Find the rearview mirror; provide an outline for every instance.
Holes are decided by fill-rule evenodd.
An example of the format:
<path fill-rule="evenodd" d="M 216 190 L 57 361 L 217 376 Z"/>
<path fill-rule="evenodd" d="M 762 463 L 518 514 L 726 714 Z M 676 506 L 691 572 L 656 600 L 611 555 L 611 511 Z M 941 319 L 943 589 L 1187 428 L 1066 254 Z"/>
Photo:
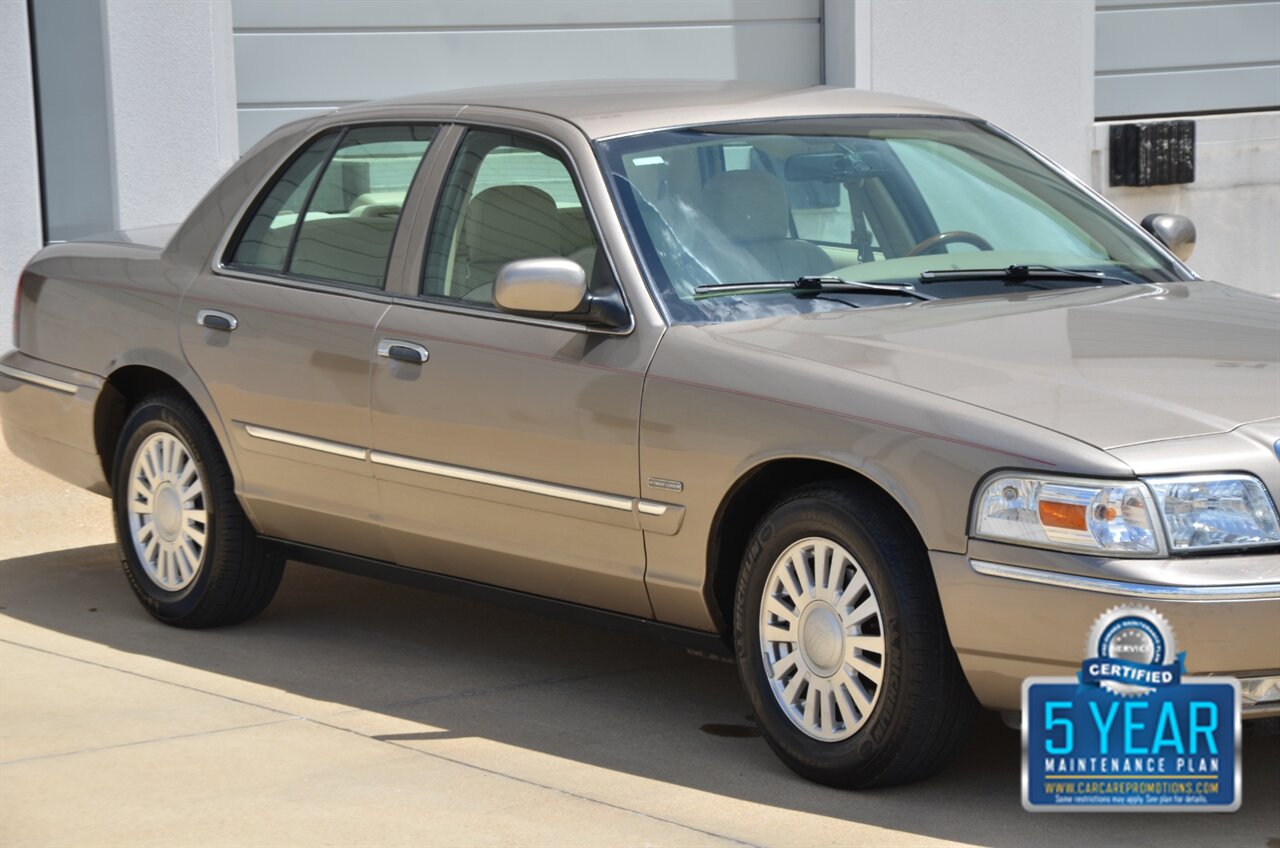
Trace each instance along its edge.
<path fill-rule="evenodd" d="M 520 313 L 541 313 L 550 314 L 574 312 L 582 305 L 587 293 L 586 275 L 582 266 L 572 260 L 556 257 L 517 260 L 506 264 L 500 269 L 495 282 L 493 295 L 495 304 L 504 311 Z"/>
<path fill-rule="evenodd" d="M 1183 262 L 1187 261 L 1194 249 L 1196 241 L 1196 230 L 1192 221 L 1184 216 L 1166 213 L 1153 213 L 1143 218 L 1141 225 Z"/>
<path fill-rule="evenodd" d="M 830 183 L 839 183 L 886 174 L 887 170 L 880 156 L 874 152 L 861 153 L 850 150 L 832 152 L 795 153 L 787 158 L 784 167 L 785 178 L 789 181 L 816 181 Z"/>

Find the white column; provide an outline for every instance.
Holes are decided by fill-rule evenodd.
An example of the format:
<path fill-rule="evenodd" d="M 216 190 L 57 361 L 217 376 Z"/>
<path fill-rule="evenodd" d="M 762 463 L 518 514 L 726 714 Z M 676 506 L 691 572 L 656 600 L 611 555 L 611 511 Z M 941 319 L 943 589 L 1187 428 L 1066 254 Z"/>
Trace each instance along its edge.
<path fill-rule="evenodd" d="M 849 84 L 926 99 L 971 112 L 1010 131 L 1087 180 L 1093 119 L 1094 3 L 1085 0 L 826 0 L 824 17 L 827 79 L 830 84 Z"/>
<path fill-rule="evenodd" d="M 0 351 L 8 351 L 12 345 L 12 308 L 17 281 L 21 268 L 43 244 L 33 90 L 26 2 L 0 2 L 0 185 L 0 282 Z"/>
<path fill-rule="evenodd" d="M 239 155 L 231 16 L 229 0 L 104 0 L 108 83 L 113 142 L 118 226 L 124 229 L 179 222 Z"/>

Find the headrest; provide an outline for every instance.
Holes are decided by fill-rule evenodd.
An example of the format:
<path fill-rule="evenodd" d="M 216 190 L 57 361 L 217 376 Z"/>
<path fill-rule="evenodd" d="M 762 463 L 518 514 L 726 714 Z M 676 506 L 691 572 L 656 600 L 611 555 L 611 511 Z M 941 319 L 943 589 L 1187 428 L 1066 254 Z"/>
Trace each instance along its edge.
<path fill-rule="evenodd" d="M 528 185 L 493 186 L 477 194 L 467 207 L 462 238 L 470 262 L 497 262 L 504 263 L 518 259 L 561 255 L 562 240 L 555 201 L 548 193 Z"/>
<path fill-rule="evenodd" d="M 784 185 L 777 177 L 760 171 L 740 170 L 720 173 L 707 182 L 704 188 L 704 207 L 714 223 L 734 241 L 750 241 L 770 239 L 787 239 L 790 234 L 789 206 Z"/>

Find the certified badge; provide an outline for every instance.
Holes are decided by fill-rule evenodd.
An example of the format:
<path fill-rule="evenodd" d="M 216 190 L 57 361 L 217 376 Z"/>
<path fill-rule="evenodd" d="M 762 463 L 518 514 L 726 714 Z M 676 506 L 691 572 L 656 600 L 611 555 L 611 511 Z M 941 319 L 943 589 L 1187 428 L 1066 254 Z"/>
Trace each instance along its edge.
<path fill-rule="evenodd" d="M 1157 687 L 1178 684 L 1184 672 L 1185 654 L 1177 655 L 1172 663 L 1168 660 L 1176 651 L 1172 627 L 1160 613 L 1150 607 L 1115 607 L 1102 614 L 1094 623 L 1086 643 L 1086 659 L 1082 664 L 1080 679 L 1082 683 L 1096 684 L 1113 693 L 1124 695 L 1148 695 Z"/>

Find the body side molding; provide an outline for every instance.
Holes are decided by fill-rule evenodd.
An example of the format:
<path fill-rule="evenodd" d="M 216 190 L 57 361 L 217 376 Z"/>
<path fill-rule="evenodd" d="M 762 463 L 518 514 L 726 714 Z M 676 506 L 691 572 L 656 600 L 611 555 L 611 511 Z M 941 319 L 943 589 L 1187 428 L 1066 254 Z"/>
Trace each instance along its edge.
<path fill-rule="evenodd" d="M 674 536 L 679 530 L 685 513 L 684 506 L 595 491 L 400 455 L 244 422 L 236 422 L 250 437 L 272 442 L 433 476 L 452 479 L 588 505 L 630 514 L 641 530 Z"/>

